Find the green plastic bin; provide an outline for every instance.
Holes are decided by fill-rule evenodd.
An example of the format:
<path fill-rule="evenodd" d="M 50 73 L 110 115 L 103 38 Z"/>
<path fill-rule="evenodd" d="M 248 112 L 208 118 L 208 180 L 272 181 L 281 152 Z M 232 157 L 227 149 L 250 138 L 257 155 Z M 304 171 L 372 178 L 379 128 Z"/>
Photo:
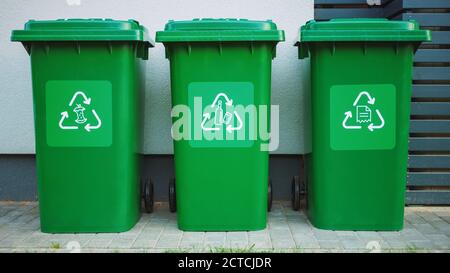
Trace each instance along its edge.
<path fill-rule="evenodd" d="M 325 229 L 342 230 L 400 230 L 403 226 L 403 220 L 408 154 L 408 145 L 413 55 L 422 41 L 430 41 L 430 33 L 426 30 L 419 30 L 419 25 L 413 21 L 391 21 L 384 19 L 335 19 L 329 21 L 319 22 L 311 21 L 302 27 L 300 32 L 301 38 L 297 44 L 300 58 L 310 57 L 311 65 L 312 141 L 312 152 L 307 157 L 307 185 L 308 215 L 314 226 Z"/>
<path fill-rule="evenodd" d="M 164 31 L 157 32 L 155 41 L 164 43 L 170 64 L 173 128 L 177 128 L 182 121 L 183 116 L 177 107 L 184 106 L 192 113 L 185 120 L 186 129 L 182 130 L 185 137 L 181 139 L 174 138 L 175 181 L 170 184 L 170 195 L 171 211 L 177 210 L 178 225 L 181 230 L 207 231 L 259 230 L 265 228 L 268 205 L 268 152 L 261 150 L 261 144 L 268 142 L 259 136 L 250 137 L 251 121 L 255 121 L 248 113 L 234 112 L 239 107 L 264 106 L 270 110 L 271 65 L 277 43 L 284 40 L 284 34 L 272 21 L 253 21 L 242 19 L 195 19 L 191 21 L 168 21 Z M 245 137 L 237 137 L 244 132 Z M 268 126 L 269 120 L 263 125 Z"/>
<path fill-rule="evenodd" d="M 148 57 L 148 48 L 154 45 L 147 36 L 147 30 L 134 20 L 118 21 L 107 19 L 61 19 L 49 21 L 40 21 L 30 20 L 25 26 L 25 30 L 13 30 L 11 40 L 22 42 L 31 58 L 37 167 L 41 230 L 50 233 L 79 232 L 124 232 L 134 226 L 140 216 L 139 173 L 140 113 L 142 97 L 144 62 Z"/>

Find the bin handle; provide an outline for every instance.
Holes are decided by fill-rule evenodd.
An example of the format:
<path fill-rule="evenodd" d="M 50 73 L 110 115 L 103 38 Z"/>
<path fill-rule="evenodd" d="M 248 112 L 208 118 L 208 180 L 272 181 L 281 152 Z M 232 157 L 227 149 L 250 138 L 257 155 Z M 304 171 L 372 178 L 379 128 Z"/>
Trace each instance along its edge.
<path fill-rule="evenodd" d="M 304 59 L 309 57 L 309 45 L 306 43 L 298 42 L 295 44 L 298 48 L 298 58 L 300 59 Z"/>

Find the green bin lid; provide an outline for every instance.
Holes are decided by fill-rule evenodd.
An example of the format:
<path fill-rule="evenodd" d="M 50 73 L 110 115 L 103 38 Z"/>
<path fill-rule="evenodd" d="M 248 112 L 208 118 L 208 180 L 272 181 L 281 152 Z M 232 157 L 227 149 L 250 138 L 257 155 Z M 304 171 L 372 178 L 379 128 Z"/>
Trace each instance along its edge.
<path fill-rule="evenodd" d="M 59 19 L 55 20 L 30 20 L 25 25 L 24 30 L 13 30 L 11 38 L 12 41 L 28 42 L 39 41 L 138 41 L 147 43 L 150 47 L 154 46 L 154 42 L 149 39 L 147 29 L 134 20 L 126 20 L 126 21 L 107 19 Z"/>
<path fill-rule="evenodd" d="M 383 18 L 372 19 L 364 18 L 353 18 L 351 19 L 332 19 L 328 21 L 321 21 L 319 22 L 312 20 L 303 25 L 300 30 L 300 38 L 298 42 L 315 42 L 350 41 L 399 41 L 403 42 L 409 41 L 414 42 L 431 41 L 430 31 L 426 30 L 420 30 L 417 22 L 413 20 L 405 21 L 390 20 Z"/>
<path fill-rule="evenodd" d="M 284 41 L 284 31 L 278 30 L 276 24 L 269 20 L 265 21 L 258 21 L 243 19 L 217 19 L 206 18 L 202 19 L 196 19 L 185 21 L 169 21 L 165 26 L 165 30 L 156 32 L 156 42 L 179 42 L 224 41 Z"/>

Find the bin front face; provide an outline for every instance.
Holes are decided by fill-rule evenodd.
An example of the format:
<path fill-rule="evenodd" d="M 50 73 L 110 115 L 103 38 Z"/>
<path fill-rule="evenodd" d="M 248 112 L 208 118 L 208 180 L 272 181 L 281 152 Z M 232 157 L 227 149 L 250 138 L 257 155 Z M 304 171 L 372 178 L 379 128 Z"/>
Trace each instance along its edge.
<path fill-rule="evenodd" d="M 338 230 L 400 230 L 403 225 L 404 200 L 406 181 L 411 90 L 412 59 L 416 46 L 413 42 L 371 41 L 365 43 L 358 41 L 318 41 L 309 43 L 308 47 L 311 58 L 312 114 L 312 152 L 307 158 L 308 182 L 308 214 L 313 224 L 320 228 Z"/>
<path fill-rule="evenodd" d="M 258 134 L 255 138 L 249 137 L 251 115 L 250 113 L 230 110 L 245 107 L 257 106 L 255 114 L 267 113 L 258 106 L 268 109 L 270 105 L 271 65 L 276 41 L 259 41 L 252 43 L 246 40 L 236 41 L 210 42 L 202 41 L 165 43 L 170 61 L 171 73 L 172 104 L 175 108 L 179 105 L 186 105 L 191 112 L 189 139 L 174 140 L 177 209 L 178 225 L 180 229 L 194 231 L 207 230 L 212 231 L 253 230 L 264 229 L 266 225 L 268 186 L 268 151 L 261 151 L 261 144 L 265 143 Z M 214 140 L 206 140 L 210 133 L 219 136 Z M 180 119 L 177 115 L 174 119 L 174 128 Z M 238 134 L 245 132 L 245 138 L 239 138 Z M 234 140 L 226 139 L 231 135 L 235 136 Z"/>
<path fill-rule="evenodd" d="M 36 144 L 36 154 L 41 227 L 42 232 L 58 233 L 63 232 L 118 232 L 130 229 L 139 219 L 140 200 L 139 191 L 139 166 L 138 153 L 140 137 L 139 124 L 140 120 L 139 103 L 143 77 L 141 77 L 143 60 L 136 55 L 136 46 L 145 46 L 133 41 L 26 41 L 25 45 L 31 56 Z"/>

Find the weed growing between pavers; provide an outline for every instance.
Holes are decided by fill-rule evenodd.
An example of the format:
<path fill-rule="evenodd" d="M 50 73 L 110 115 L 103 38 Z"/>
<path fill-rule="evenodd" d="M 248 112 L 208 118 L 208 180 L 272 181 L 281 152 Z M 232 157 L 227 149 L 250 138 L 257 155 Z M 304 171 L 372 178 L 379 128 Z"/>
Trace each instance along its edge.
<path fill-rule="evenodd" d="M 254 244 L 251 245 L 251 246 L 244 248 L 233 248 L 219 247 L 209 248 L 209 252 L 214 253 L 247 253 L 254 252 Z"/>
<path fill-rule="evenodd" d="M 50 248 L 54 250 L 58 250 L 61 249 L 61 244 L 57 242 L 53 242 L 50 244 Z"/>

